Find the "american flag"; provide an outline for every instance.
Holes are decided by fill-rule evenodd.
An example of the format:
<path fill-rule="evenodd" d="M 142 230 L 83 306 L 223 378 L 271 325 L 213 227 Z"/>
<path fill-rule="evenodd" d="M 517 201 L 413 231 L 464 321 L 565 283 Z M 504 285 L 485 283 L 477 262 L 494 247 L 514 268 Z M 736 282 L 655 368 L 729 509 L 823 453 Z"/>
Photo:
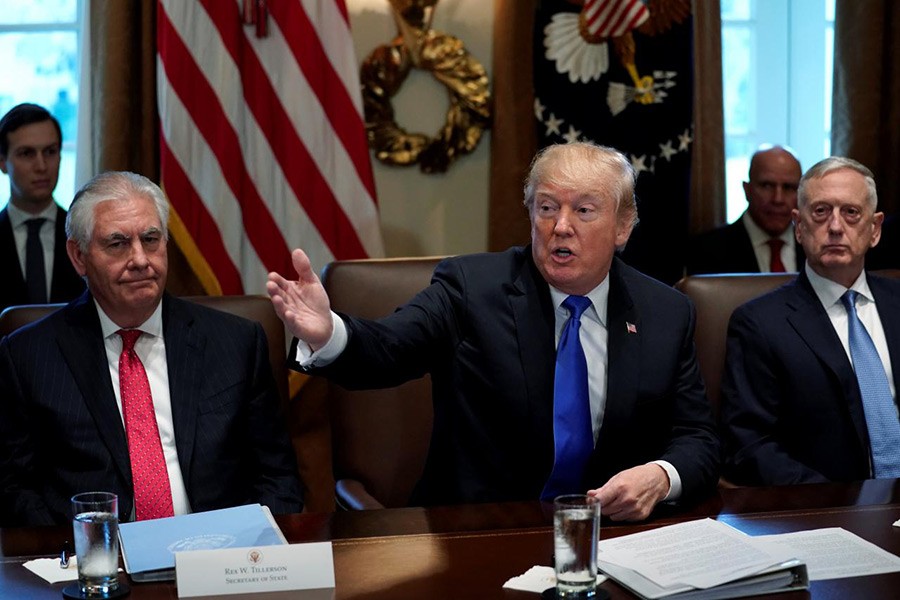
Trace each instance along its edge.
<path fill-rule="evenodd" d="M 364 130 L 358 75 L 345 0 L 159 0 L 157 7 L 157 71 L 162 185 L 174 210 L 169 229 L 208 292 L 228 294 L 262 293 L 268 270 L 291 276 L 290 249 L 302 246 L 317 269 L 335 259 L 361 258 L 383 255 L 374 184 Z M 255 16 L 256 24 L 246 24 L 247 15 Z"/>

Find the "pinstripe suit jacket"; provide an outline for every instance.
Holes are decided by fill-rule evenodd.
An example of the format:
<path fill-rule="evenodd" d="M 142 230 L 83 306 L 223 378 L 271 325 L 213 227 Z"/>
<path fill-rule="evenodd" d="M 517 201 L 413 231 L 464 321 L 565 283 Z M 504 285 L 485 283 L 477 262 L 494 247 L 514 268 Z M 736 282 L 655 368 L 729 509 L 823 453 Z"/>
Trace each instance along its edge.
<path fill-rule="evenodd" d="M 59 311 L 0 340 L 0 516 L 3 526 L 60 523 L 70 520 L 69 498 L 76 493 L 95 489 L 118 493 L 120 518 L 125 520 L 133 509 L 132 479 L 126 436 L 112 387 L 98 316 L 91 294 L 86 293 Z M 275 512 L 296 512 L 301 509 L 300 486 L 290 441 L 278 415 L 278 397 L 268 360 L 265 334 L 259 324 L 166 295 L 163 299 L 163 323 L 177 453 L 192 510 L 202 511 L 254 502 L 266 504 Z"/>

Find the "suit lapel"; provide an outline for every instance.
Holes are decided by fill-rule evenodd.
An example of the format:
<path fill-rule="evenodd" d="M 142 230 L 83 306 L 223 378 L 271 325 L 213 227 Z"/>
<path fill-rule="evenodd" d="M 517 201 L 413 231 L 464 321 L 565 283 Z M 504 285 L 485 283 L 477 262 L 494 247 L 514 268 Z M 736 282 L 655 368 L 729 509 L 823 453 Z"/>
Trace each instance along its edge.
<path fill-rule="evenodd" d="M 55 237 L 51 284 L 51 302 L 66 300 L 70 298 L 71 290 L 67 294 L 65 289 L 72 287 L 71 279 L 77 275 L 72 268 L 66 249 L 66 240 L 65 225 L 66 213 L 62 208 L 57 206 L 57 213 L 55 225 Z"/>
<path fill-rule="evenodd" d="M 85 403 L 97 426 L 97 431 L 101 441 L 107 448 L 124 482 L 131 486 L 131 469 L 125 433 L 113 390 L 100 323 L 93 300 L 89 293 L 85 293 L 67 309 L 66 322 L 71 331 L 57 337 L 61 352 L 81 392 Z"/>
<path fill-rule="evenodd" d="M 816 295 L 804 271 L 801 271 L 797 280 L 791 285 L 795 293 L 787 301 L 787 306 L 792 312 L 788 318 L 790 324 L 807 345 L 812 353 L 833 373 L 840 386 L 840 396 L 846 399 L 847 407 L 862 446 L 868 447 L 867 429 L 863 407 L 855 374 L 841 342 L 821 302 Z"/>
<path fill-rule="evenodd" d="M 875 298 L 879 317 L 882 323 L 889 352 L 895 390 L 900 391 L 900 294 L 896 293 L 896 282 L 885 280 L 877 276 L 867 274 L 868 283 Z"/>
<path fill-rule="evenodd" d="M 7 299 L 9 304 L 17 304 L 25 301 L 27 297 L 27 290 L 19 259 L 8 211 L 4 208 L 0 213 L 0 260 L 2 264 L 0 271 L 6 274 L 7 278 L 3 283 L 5 289 L 0 296 Z M 3 307 L 2 303 L 0 303 L 0 311 Z"/>
<path fill-rule="evenodd" d="M 537 272 L 530 255 L 531 247 L 527 246 L 525 250 L 528 254 L 517 278 L 513 283 L 508 298 L 514 316 L 518 347 L 528 395 L 528 407 L 531 415 L 532 439 L 541 444 L 547 443 L 552 448 L 552 428 L 545 425 L 553 422 L 553 385 L 555 354 L 554 312 L 548 286 Z"/>
<path fill-rule="evenodd" d="M 204 350 L 207 340 L 198 332 L 194 318 L 189 312 L 185 301 L 176 299 L 166 294 L 163 300 L 163 324 L 168 370 L 170 398 L 174 425 L 176 446 L 184 481 L 189 486 L 198 410 L 197 405 L 200 398 L 203 373 Z"/>
<path fill-rule="evenodd" d="M 795 239 L 794 248 L 795 246 L 795 271 L 799 272 L 804 269 L 805 261 L 805 253 L 801 244 L 797 243 Z"/>
<path fill-rule="evenodd" d="M 640 319 L 622 273 L 622 264 L 618 258 L 614 258 L 611 270 L 606 323 L 608 332 L 608 357 L 606 402 L 601 432 L 611 426 L 630 419 L 630 414 L 634 410 L 638 386 L 641 339 L 643 332 Z"/>
<path fill-rule="evenodd" d="M 755 273 L 760 272 L 759 266 L 751 239 L 742 218 L 731 225 L 735 230 L 741 242 L 734 248 L 735 256 L 735 264 L 740 266 L 741 270 L 751 273 Z"/>

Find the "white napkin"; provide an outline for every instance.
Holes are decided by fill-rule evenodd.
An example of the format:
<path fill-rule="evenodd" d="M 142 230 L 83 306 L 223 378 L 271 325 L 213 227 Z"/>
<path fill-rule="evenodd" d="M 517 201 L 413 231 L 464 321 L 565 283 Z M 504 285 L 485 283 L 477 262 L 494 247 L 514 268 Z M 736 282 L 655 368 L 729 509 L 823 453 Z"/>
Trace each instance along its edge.
<path fill-rule="evenodd" d="M 892 524 L 894 525 L 892 526 L 899 527 L 900 527 L 900 520 L 898 520 Z"/>
<path fill-rule="evenodd" d="M 509 579 L 503 586 L 503 588 L 534 592 L 540 593 L 547 589 L 554 587 L 556 584 L 555 570 L 551 567 L 541 566 L 533 566 L 523 574 Z M 598 586 L 608 578 L 604 575 L 597 575 L 597 582 Z"/>
<path fill-rule="evenodd" d="M 51 583 L 56 583 L 66 581 L 74 581 L 78 579 L 77 566 L 77 559 L 74 555 L 69 558 L 68 568 L 60 568 L 60 561 L 59 557 L 53 558 L 41 558 L 25 562 L 23 566 L 40 577 Z"/>

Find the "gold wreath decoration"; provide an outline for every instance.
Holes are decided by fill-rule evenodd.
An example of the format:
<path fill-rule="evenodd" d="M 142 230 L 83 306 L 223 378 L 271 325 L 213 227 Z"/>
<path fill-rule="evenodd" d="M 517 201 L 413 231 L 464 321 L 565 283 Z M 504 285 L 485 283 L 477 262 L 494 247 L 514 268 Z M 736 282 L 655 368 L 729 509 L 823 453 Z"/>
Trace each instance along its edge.
<path fill-rule="evenodd" d="M 488 78 L 483 66 L 466 51 L 462 42 L 453 36 L 429 29 L 421 39 L 421 52 L 416 62 L 401 37 L 395 38 L 391 43 L 377 47 L 364 61 L 361 68 L 361 83 L 368 141 L 378 160 L 386 164 L 407 166 L 418 162 L 423 173 L 445 172 L 458 156 L 472 152 L 477 146 L 484 130 L 490 126 L 491 116 Z M 427 70 L 448 89 L 450 102 L 444 125 L 433 138 L 420 133 L 409 133 L 397 124 L 391 99 L 398 91 L 413 67 Z"/>

